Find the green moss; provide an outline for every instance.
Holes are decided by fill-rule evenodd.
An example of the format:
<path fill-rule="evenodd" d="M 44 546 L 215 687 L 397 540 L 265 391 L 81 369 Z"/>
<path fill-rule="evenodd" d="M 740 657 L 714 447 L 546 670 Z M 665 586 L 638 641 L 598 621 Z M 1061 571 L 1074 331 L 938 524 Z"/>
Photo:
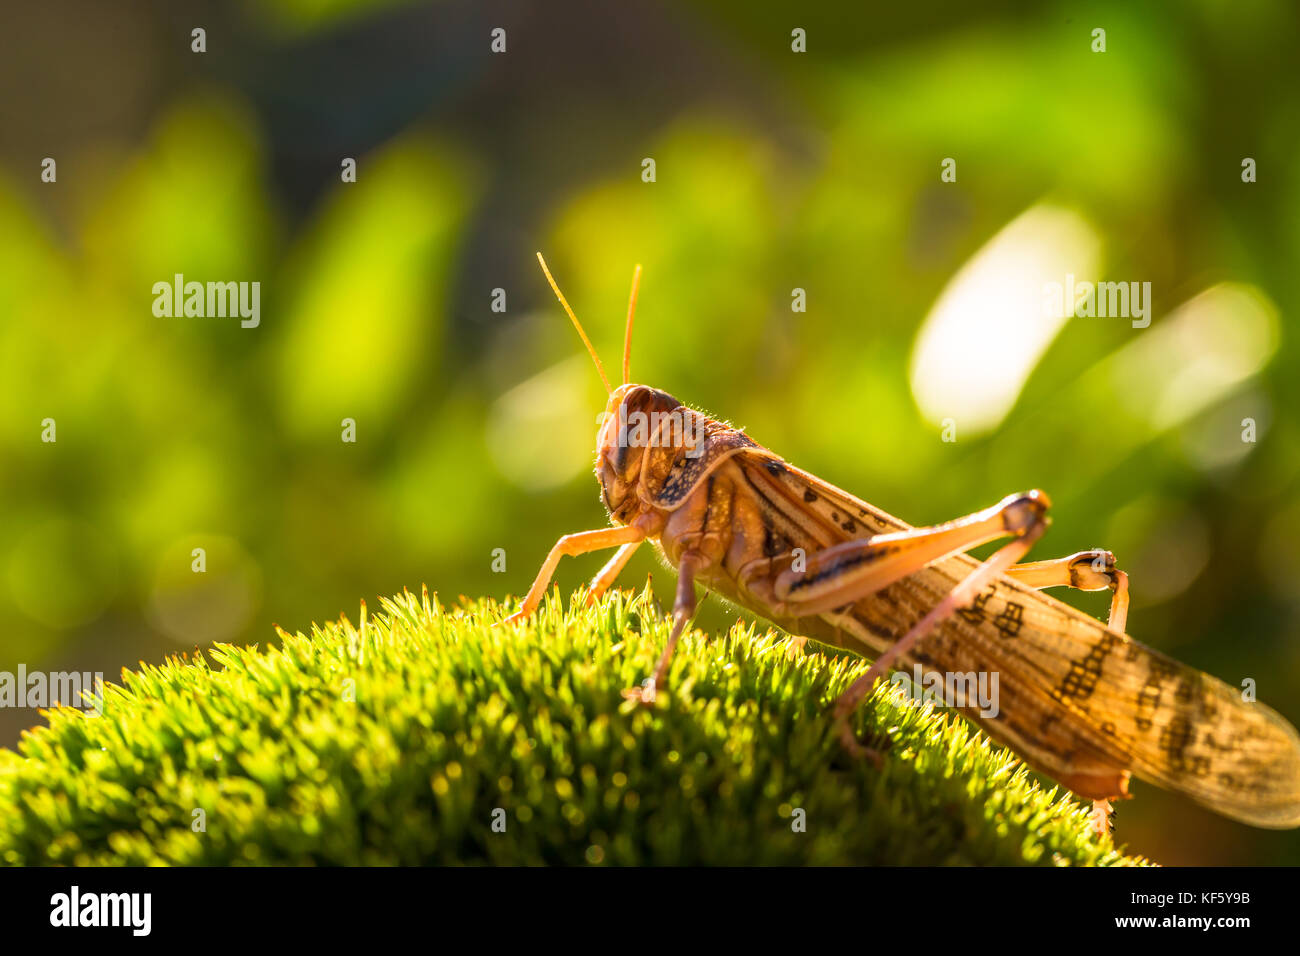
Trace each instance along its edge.
<path fill-rule="evenodd" d="M 886 731 L 891 741 L 883 771 L 842 754 L 825 716 L 829 701 L 865 665 L 859 660 L 813 650 L 788 657 L 782 635 L 739 624 L 723 636 L 688 633 L 676 656 L 667 691 L 652 710 L 623 701 L 620 691 L 648 674 L 669 630 L 651 595 L 617 592 L 588 609 L 578 595 L 566 610 L 550 599 L 534 619 L 517 627 L 491 627 L 502 613 L 491 600 L 452 609 L 408 594 L 383 602 L 384 612 L 353 626 L 346 619 L 281 639 L 281 646 L 267 649 L 220 646 L 204 657 L 124 673 L 122 685 L 106 687 L 102 718 L 63 708 L 48 713 L 50 725 L 25 734 L 17 753 L 0 750 L 0 861 L 11 864 L 411 864 L 437 863 L 772 864 L 1118 864 L 1138 862 L 1088 833 L 1086 808 L 1042 785 L 964 721 L 879 690 L 862 710 L 860 730 Z"/>

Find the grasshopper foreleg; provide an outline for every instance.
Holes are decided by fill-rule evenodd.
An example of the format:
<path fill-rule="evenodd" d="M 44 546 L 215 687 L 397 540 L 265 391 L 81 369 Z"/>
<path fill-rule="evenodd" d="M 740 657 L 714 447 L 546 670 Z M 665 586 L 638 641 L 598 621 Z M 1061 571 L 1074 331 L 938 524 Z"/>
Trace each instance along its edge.
<path fill-rule="evenodd" d="M 514 622 L 532 613 L 540 603 L 562 557 L 579 555 L 606 548 L 640 543 L 646 536 L 646 532 L 635 524 L 630 526 L 601 529 L 566 535 L 560 538 L 551 550 L 528 592 L 519 611 L 502 620 L 502 624 Z M 606 567 L 606 571 L 615 564 L 612 560 Z M 614 571 L 622 569 L 620 564 Z M 597 578 L 604 577 L 604 571 Z"/>

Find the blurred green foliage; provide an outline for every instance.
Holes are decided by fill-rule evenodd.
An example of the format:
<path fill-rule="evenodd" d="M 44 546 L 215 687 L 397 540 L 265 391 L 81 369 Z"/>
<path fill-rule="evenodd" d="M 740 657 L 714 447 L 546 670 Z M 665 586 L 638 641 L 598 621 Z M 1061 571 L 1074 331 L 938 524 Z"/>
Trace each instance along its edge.
<path fill-rule="evenodd" d="M 266 642 L 273 621 L 294 629 L 356 598 L 427 584 L 445 596 L 520 594 L 558 535 L 605 523 L 589 463 L 603 390 L 531 259 L 540 247 L 611 370 L 617 368 L 631 267 L 644 264 L 631 374 L 735 424 L 790 460 L 916 524 L 942 521 L 1033 486 L 1050 492 L 1055 522 L 1035 558 L 1106 546 L 1133 575 L 1131 634 L 1234 684 L 1254 678 L 1261 700 L 1300 720 L 1300 427 L 1300 354 L 1290 331 L 1300 290 L 1300 84 L 1291 49 L 1300 14 L 1284 1 L 1228 9 L 1209 2 L 1134 7 L 968 3 L 860 13 L 710 0 L 692 6 L 557 4 L 525 13 L 508 4 L 284 2 L 212 10 L 207 55 L 189 53 L 189 22 L 162 3 L 112 11 L 84 2 L 58 21 L 42 7 L 14 14 L 23 43 L 0 69 L 12 113 L 0 140 L 0 521 L 0 668 L 116 669 L 198 644 Z M 921 325 L 947 286 L 1009 222 L 1045 202 L 1073 211 L 1101 243 L 1101 278 L 1152 282 L 1153 324 L 1073 319 L 1033 366 L 1011 412 L 991 431 L 946 442 L 914 400 L 910 364 Z M 1190 359 L 1162 329 L 1185 301 L 1226 281 L 1257 307 L 1270 337 L 1264 360 L 1184 416 L 1158 424 L 1151 396 L 1171 395 L 1181 369 L 1234 347 L 1198 338 Z M 1300 836 L 1251 831 L 1142 786 L 1118 815 L 1122 839 L 1162 862 L 1297 862 Z M 180 272 L 189 279 L 262 282 L 261 326 L 243 330 L 235 319 L 154 317 L 151 286 Z M 67 81 L 8 96 L 45 69 L 52 48 L 75 67 Z M 624 576 L 670 594 L 671 578 L 643 553 Z M 603 557 L 567 560 L 557 580 L 566 589 L 591 576 Z M 736 612 L 708 599 L 699 623 L 721 632 Z M 10 742 L 37 714 L 6 710 L 0 728 Z M 489 53 L 488 30 L 507 26 L 509 53 Z M 790 52 L 791 26 L 808 29 L 809 53 Z M 58 158 L 58 183 L 39 181 L 43 156 Z M 340 182 L 341 157 L 358 158 L 357 183 Z M 1258 183 L 1240 181 L 1244 156 L 1258 160 Z M 939 181 L 943 158 L 957 158 L 957 182 Z M 656 158 L 657 182 L 640 180 L 642 158 Z M 1241 442 L 1243 418 L 1258 422 L 1258 442 Z M 792 289 L 807 290 L 808 311 L 791 312 Z M 1105 54 L 1090 50 L 1096 26 L 1108 29 Z M 191 572 L 193 549 L 207 550 L 207 572 Z M 1103 597 L 1066 598 L 1101 615 Z M 1231 307 L 1211 327 L 1232 339 Z M 57 443 L 40 441 L 45 418 L 57 422 Z M 343 419 L 356 420 L 356 443 L 341 442 Z M 506 549 L 506 573 L 491 571 L 495 548 Z M 491 311 L 495 288 L 506 290 L 507 311 Z"/>

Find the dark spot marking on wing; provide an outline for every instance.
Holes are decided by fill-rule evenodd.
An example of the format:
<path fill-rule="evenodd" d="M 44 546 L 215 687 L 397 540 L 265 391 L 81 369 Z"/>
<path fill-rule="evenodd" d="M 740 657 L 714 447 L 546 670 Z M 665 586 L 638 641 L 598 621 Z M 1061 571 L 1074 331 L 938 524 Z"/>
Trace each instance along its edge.
<path fill-rule="evenodd" d="M 1159 707 L 1160 701 L 1160 686 L 1156 683 L 1148 682 L 1139 690 L 1136 702 L 1135 724 L 1138 729 L 1144 731 L 1150 730 L 1153 725 L 1152 717 Z"/>
<path fill-rule="evenodd" d="M 1177 672 L 1177 667 L 1173 662 L 1154 657 L 1151 657 L 1149 666 L 1152 677 L 1158 680 L 1164 680 L 1175 676 Z"/>
<path fill-rule="evenodd" d="M 1153 716 L 1161 709 L 1162 683 L 1177 675 L 1177 666 L 1172 662 L 1153 656 L 1148 659 L 1148 679 L 1138 693 L 1136 704 L 1135 724 L 1139 730 L 1148 731 L 1154 726 Z"/>
<path fill-rule="evenodd" d="M 1005 638 L 1013 638 L 1018 636 L 1023 624 L 1024 605 L 1016 602 L 1008 602 L 1003 611 L 994 619 L 993 624 Z"/>
<path fill-rule="evenodd" d="M 1110 634 L 1106 634 L 1089 651 L 1081 661 L 1073 662 L 1060 687 L 1062 695 L 1073 698 L 1077 701 L 1086 699 L 1092 695 L 1100 678 L 1105 658 L 1119 642 L 1118 638 Z"/>
<path fill-rule="evenodd" d="M 810 489 L 805 489 L 803 493 L 803 500 L 807 503 L 815 502 L 818 498 L 817 494 Z"/>
<path fill-rule="evenodd" d="M 1187 750 L 1194 742 L 1196 734 L 1196 726 L 1184 716 L 1178 715 L 1162 729 L 1158 745 L 1161 751 L 1165 753 L 1171 767 L 1177 770 L 1190 773 L 1196 776 L 1207 776 L 1212 772 L 1212 766 L 1208 757 L 1188 754 Z"/>
<path fill-rule="evenodd" d="M 975 598 L 969 605 L 957 609 L 956 614 L 968 623 L 977 625 L 983 623 L 986 618 L 986 605 L 996 592 L 995 586 L 991 586 Z"/>

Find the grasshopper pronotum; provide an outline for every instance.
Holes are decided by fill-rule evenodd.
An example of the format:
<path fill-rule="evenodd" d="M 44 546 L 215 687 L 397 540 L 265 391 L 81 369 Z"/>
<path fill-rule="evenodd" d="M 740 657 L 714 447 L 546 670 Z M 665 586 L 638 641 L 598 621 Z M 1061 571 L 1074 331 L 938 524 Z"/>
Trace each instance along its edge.
<path fill-rule="evenodd" d="M 696 582 L 776 624 L 799 642 L 811 638 L 876 659 L 835 703 L 832 713 L 845 748 L 878 761 L 880 756 L 856 740 L 847 719 L 896 661 L 939 673 L 997 673 L 1001 675 L 997 716 L 983 716 L 975 705 L 960 708 L 968 718 L 1077 795 L 1096 802 L 1096 825 L 1103 828 L 1110 801 L 1126 796 L 1130 774 L 1185 794 L 1224 816 L 1265 828 L 1300 826 L 1300 736 L 1281 716 L 1223 683 L 1127 637 L 1128 581 L 1108 551 L 1087 551 L 1054 560 L 1017 564 L 1047 527 L 1049 502 L 1041 490 L 1012 495 L 993 506 L 939 526 L 916 528 L 793 466 L 732 427 L 684 406 L 664 391 L 628 382 L 630 343 L 640 269 L 634 272 L 624 343 L 623 384 L 612 389 L 597 354 L 539 254 L 543 272 L 590 353 L 610 397 L 598 432 L 595 470 L 613 527 L 566 535 L 554 545 L 512 621 L 536 610 L 562 556 L 618 548 L 589 586 L 592 600 L 607 590 L 639 545 L 651 540 L 678 574 L 673 629 L 652 677 L 624 694 L 650 703 L 662 687 L 675 645 L 696 608 Z M 1042 593 L 1059 586 L 1114 592 L 1107 624 Z M 999 538 L 1012 539 L 982 562 L 963 552 Z M 629 435 L 626 424 L 634 419 L 646 426 Z"/>

